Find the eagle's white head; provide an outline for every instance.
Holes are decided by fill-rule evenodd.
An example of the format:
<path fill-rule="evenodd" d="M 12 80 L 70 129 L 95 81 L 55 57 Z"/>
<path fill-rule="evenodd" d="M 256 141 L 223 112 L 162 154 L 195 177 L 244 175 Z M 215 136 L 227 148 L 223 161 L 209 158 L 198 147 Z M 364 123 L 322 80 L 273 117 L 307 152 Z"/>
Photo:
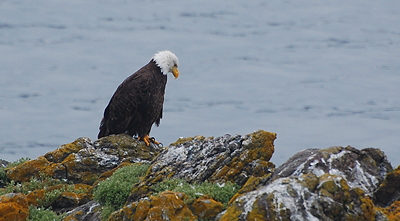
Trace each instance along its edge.
<path fill-rule="evenodd" d="M 179 61 L 176 55 L 171 52 L 172 51 L 164 50 L 166 51 L 161 51 L 156 53 L 152 58 L 155 62 L 160 68 L 163 74 L 172 73 L 176 79 L 177 77 L 178 79 L 179 73 L 178 69 Z"/>

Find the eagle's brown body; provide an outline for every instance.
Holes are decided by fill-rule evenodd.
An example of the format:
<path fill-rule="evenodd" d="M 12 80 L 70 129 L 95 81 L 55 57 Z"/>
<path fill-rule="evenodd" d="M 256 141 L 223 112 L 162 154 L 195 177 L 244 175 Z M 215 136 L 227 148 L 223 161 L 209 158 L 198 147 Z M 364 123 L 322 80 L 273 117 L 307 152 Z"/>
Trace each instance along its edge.
<path fill-rule="evenodd" d="M 158 126 L 162 117 L 165 89 L 167 80 L 167 76 L 163 74 L 159 66 L 157 66 L 155 61 L 152 59 L 149 63 L 123 81 L 115 92 L 104 112 L 104 116 L 101 122 L 98 137 L 99 138 L 113 134 L 117 134 L 126 133 L 132 136 L 136 135 L 142 138 L 146 136 L 150 133 L 151 128 L 154 123 Z"/>

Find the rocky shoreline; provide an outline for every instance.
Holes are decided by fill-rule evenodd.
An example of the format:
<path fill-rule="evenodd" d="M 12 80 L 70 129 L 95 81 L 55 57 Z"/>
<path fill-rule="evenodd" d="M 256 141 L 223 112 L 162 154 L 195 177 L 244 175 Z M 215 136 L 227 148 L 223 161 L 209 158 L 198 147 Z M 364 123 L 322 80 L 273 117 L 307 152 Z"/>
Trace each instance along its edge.
<path fill-rule="evenodd" d="M 393 169 L 385 154 L 378 149 L 368 148 L 360 150 L 353 147 L 332 147 L 324 149 L 309 149 L 301 151 L 276 168 L 270 160 L 274 152 L 275 133 L 260 130 L 247 135 L 226 135 L 208 138 L 200 136 L 179 139 L 165 148 L 154 145 L 147 146 L 127 135 L 112 135 L 92 142 L 89 138 L 79 138 L 75 141 L 61 146 L 55 150 L 35 159 L 12 163 L 1 160 L 0 183 L 0 220 L 152 220 L 351 220 L 400 220 L 400 168 Z"/>

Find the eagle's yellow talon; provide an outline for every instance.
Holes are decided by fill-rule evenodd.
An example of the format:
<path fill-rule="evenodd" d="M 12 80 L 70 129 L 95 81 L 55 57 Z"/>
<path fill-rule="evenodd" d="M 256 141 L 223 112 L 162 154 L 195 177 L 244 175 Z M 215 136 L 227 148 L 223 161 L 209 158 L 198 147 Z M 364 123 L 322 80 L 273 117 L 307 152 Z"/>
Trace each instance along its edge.
<path fill-rule="evenodd" d="M 145 142 L 146 146 L 150 146 L 150 142 L 154 143 L 158 145 L 161 143 L 159 142 L 158 142 L 153 138 L 151 138 L 147 135 L 146 135 L 142 138 L 140 137 L 137 139 L 142 140 Z"/>

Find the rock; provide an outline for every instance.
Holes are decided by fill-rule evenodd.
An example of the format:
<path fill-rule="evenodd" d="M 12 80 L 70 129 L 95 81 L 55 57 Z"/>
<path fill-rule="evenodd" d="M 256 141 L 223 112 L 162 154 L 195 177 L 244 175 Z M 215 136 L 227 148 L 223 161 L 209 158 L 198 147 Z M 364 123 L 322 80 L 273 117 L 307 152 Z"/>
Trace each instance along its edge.
<path fill-rule="evenodd" d="M 223 209 L 223 204 L 219 202 L 216 201 L 209 196 L 205 195 L 197 199 L 190 206 L 192 212 L 201 220 L 210 220 L 216 217 Z"/>
<path fill-rule="evenodd" d="M 27 219 L 29 214 L 28 210 L 28 203 L 27 199 L 25 195 L 20 193 L 10 193 L 0 196 L 0 221 L 21 220 L 25 220 Z"/>
<path fill-rule="evenodd" d="M 247 188 L 249 192 L 244 191 L 233 200 L 220 220 L 341 220 L 374 220 L 382 214 L 375 209 L 370 197 L 383 180 L 387 172 L 391 171 L 391 167 L 383 153 L 376 149 L 365 149 L 361 151 L 351 147 L 334 147 L 320 150 L 316 149 L 310 149 L 299 152 L 282 165 L 276 169 L 272 176 L 262 179 L 249 180 L 242 189 Z M 253 186 L 248 182 L 257 183 L 257 187 Z"/>
<path fill-rule="evenodd" d="M 67 180 L 75 183 L 92 184 L 98 179 L 101 174 L 115 168 L 123 162 L 145 162 L 150 163 L 160 150 L 156 145 L 147 146 L 142 142 L 138 141 L 127 135 L 112 135 L 98 140 L 93 143 L 89 138 L 80 138 L 72 143 L 63 145 L 56 150 L 48 153 L 33 160 L 24 163 L 16 167 L 7 170 L 7 176 L 12 180 L 25 182 L 29 181 L 32 177 L 38 177 L 43 175 L 62 180 Z"/>
<path fill-rule="evenodd" d="M 122 208 L 112 213 L 108 220 L 293 220 L 400 220 L 400 181 L 399 168 L 393 170 L 384 153 L 378 149 L 370 148 L 359 150 L 352 147 L 333 147 L 325 149 L 310 149 L 301 151 L 277 168 L 269 161 L 274 151 L 274 142 L 276 134 L 260 130 L 247 135 L 228 135 L 206 138 L 201 136 L 182 138 L 164 149 L 153 144 L 149 146 L 126 135 L 112 135 L 93 142 L 87 138 L 80 138 L 69 144 L 62 145 L 55 150 L 37 158 L 13 167 L 2 169 L 3 192 L 11 189 L 17 193 L 10 193 L 0 196 L 0 220 L 26 220 L 29 205 L 36 206 L 44 205 L 56 212 L 67 212 L 66 220 L 101 220 L 104 206 L 93 200 L 93 192 L 99 183 L 111 176 L 118 169 L 133 163 L 146 163 L 152 165 L 138 183 L 134 184 L 129 196 Z M 233 191 L 219 202 L 206 193 L 202 194 L 176 191 L 157 191 L 155 186 L 169 179 L 179 179 L 178 184 L 184 184 L 189 188 L 207 181 L 212 186 L 234 183 L 236 195 Z M 51 185 L 46 187 L 35 187 L 45 177 L 50 177 Z M 52 193 L 56 191 L 55 198 L 51 200 L 46 199 L 46 194 Z"/>
<path fill-rule="evenodd" d="M 391 221 L 399 221 L 400 219 L 400 201 L 395 201 L 389 206 L 385 208 L 379 208 L 377 209 L 381 210 L 384 215 L 385 216 Z"/>
<path fill-rule="evenodd" d="M 251 134 L 243 136 L 239 135 L 233 136 L 227 134 L 223 136 L 215 138 L 205 138 L 200 136 L 192 138 L 180 139 L 175 143 L 171 144 L 167 149 L 163 151 L 152 166 L 149 177 L 159 180 L 158 175 L 167 173 L 169 177 L 184 179 L 191 182 L 203 182 L 207 180 L 215 182 L 222 182 L 230 181 L 242 185 L 246 182 L 247 178 L 251 176 L 262 176 L 269 173 L 273 170 L 274 165 L 268 161 L 272 156 L 274 149 L 273 142 L 276 138 L 276 134 L 260 130 Z"/>
<path fill-rule="evenodd" d="M 220 183 L 231 182 L 243 185 L 250 176 L 262 176 L 270 173 L 274 170 L 275 165 L 269 161 L 274 151 L 273 143 L 277 134 L 260 130 L 251 134 L 242 136 L 238 135 L 232 136 L 228 134 L 220 137 L 213 137 L 207 138 L 200 136 L 190 138 L 180 139 L 164 150 L 154 161 L 144 181 L 135 188 L 128 200 L 130 203 L 136 201 L 151 194 L 149 187 L 167 178 L 176 178 L 185 180 L 191 183 L 201 183 L 205 181 Z"/>
<path fill-rule="evenodd" d="M 304 150 L 296 154 L 285 163 L 275 170 L 272 179 L 276 179 L 282 177 L 297 176 L 304 174 L 311 173 L 320 176 L 326 173 L 344 177 L 351 188 L 359 187 L 364 190 L 366 194 L 370 196 L 377 188 L 384 179 L 387 173 L 393 170 L 384 153 L 378 149 L 368 148 L 361 150 L 348 146 L 349 147 L 333 147 L 325 149 L 310 149 Z"/>
<path fill-rule="evenodd" d="M 184 220 L 193 221 L 198 219 L 184 202 L 187 197 L 185 194 L 177 192 L 165 191 L 167 192 L 160 193 L 159 196 L 152 196 L 149 198 L 145 198 L 138 202 L 133 203 L 112 214 L 108 221 L 127 220 L 152 220 L 156 221 L 161 220 Z"/>
<path fill-rule="evenodd" d="M 99 203 L 94 201 L 91 201 L 74 209 L 68 212 L 66 218 L 65 216 L 64 221 L 97 221 L 101 220 L 101 207 Z"/>
<path fill-rule="evenodd" d="M 394 202 L 399 200 L 400 198 L 400 167 L 398 167 L 393 171 L 389 173 L 388 173 L 383 183 L 379 186 L 378 190 L 374 193 L 374 197 L 373 197 L 375 205 L 381 206 L 382 207 L 386 207 L 393 203 Z"/>

